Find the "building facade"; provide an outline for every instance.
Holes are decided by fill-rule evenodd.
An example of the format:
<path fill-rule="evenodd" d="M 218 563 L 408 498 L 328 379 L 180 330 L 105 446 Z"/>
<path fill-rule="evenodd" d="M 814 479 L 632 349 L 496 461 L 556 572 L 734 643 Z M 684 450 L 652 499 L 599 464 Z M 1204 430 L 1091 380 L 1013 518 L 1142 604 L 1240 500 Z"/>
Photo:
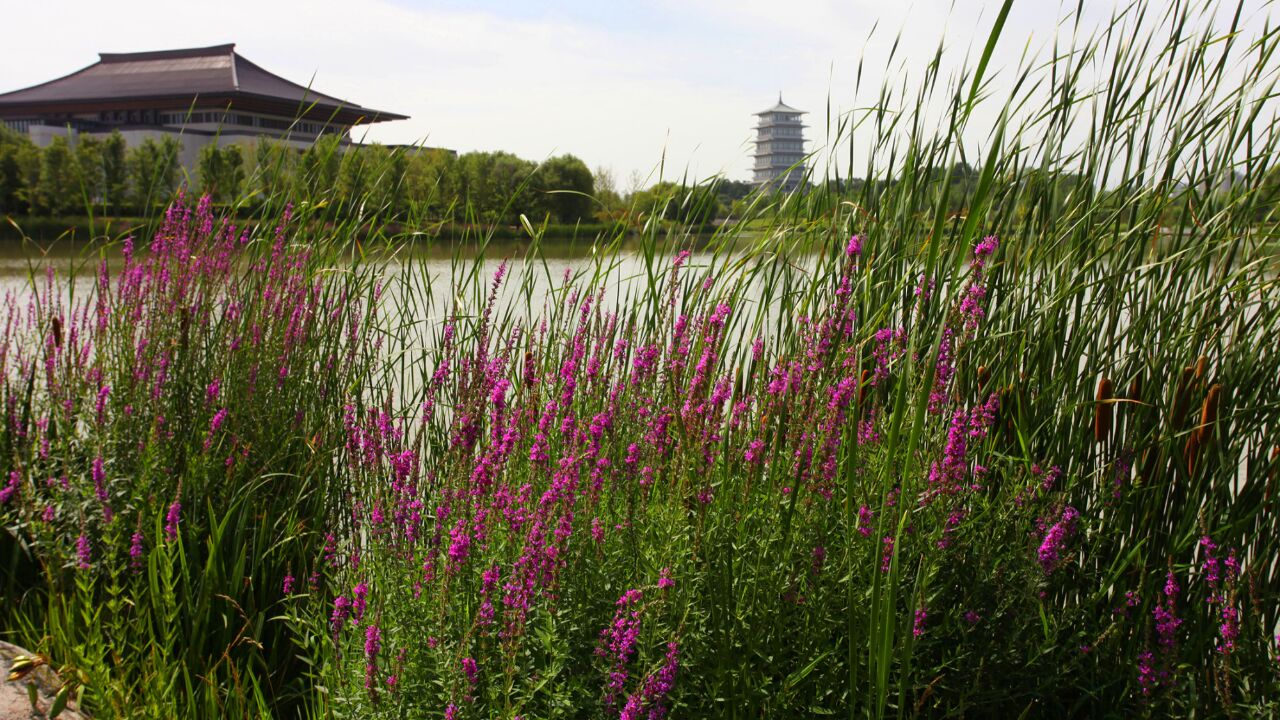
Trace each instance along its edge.
<path fill-rule="evenodd" d="M 802 117 L 807 112 L 785 105 L 780 94 L 776 106 L 755 114 L 759 118 L 756 130 L 753 183 L 762 189 L 779 189 L 788 192 L 798 189 L 804 181 L 805 172 L 804 127 Z"/>
<path fill-rule="evenodd" d="M 335 135 L 346 145 L 353 127 L 368 123 L 405 119 L 406 115 L 370 109 L 314 90 L 270 73 L 236 53 L 234 43 L 209 47 L 132 53 L 102 53 L 98 62 L 66 76 L 27 88 L 0 94 L 0 122 L 11 129 L 26 134 L 42 148 L 60 134 L 74 141 L 79 134 L 106 135 L 118 130 L 131 147 L 148 139 L 174 137 L 181 145 L 180 162 L 184 168 L 194 168 L 201 149 L 210 143 L 253 145 L 263 136 L 302 151 L 322 136 Z"/>

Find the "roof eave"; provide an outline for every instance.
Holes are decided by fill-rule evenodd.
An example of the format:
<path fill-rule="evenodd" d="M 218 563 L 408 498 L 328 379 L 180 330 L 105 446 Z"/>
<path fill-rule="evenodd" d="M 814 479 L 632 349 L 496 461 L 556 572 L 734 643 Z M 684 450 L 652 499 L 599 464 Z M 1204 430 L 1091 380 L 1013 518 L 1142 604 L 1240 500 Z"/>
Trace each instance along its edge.
<path fill-rule="evenodd" d="M 116 110 L 156 109 L 180 107 L 198 109 L 213 107 L 239 109 L 249 112 L 260 112 L 298 118 L 328 117 L 341 122 L 356 124 L 409 119 L 407 115 L 350 105 L 337 106 L 318 103 L 305 104 L 289 100 L 241 92 L 198 95 L 174 95 L 130 96 L 106 99 L 96 98 L 64 99 L 48 101 L 7 102 L 0 98 L 0 115 L 36 114 L 42 112 L 61 112 L 65 113 L 88 112 L 92 107 Z"/>

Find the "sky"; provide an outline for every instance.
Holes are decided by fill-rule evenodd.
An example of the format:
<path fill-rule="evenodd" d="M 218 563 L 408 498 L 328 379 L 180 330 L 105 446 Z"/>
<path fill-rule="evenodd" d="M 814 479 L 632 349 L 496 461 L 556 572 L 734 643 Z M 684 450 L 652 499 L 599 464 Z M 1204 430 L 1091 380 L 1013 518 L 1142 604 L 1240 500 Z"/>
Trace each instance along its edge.
<path fill-rule="evenodd" d="M 621 191 L 681 176 L 749 179 L 753 114 L 775 104 L 781 91 L 785 103 L 810 112 L 808 138 L 817 163 L 826 162 L 828 120 L 867 104 L 887 72 L 919 72 L 942 42 L 955 65 L 979 53 L 1000 7 L 999 0 L 507 0 L 309 0 L 305 2 L 226 0 L 217 4 L 145 0 L 64 0 L 55 4 L 23 2 L 6 7 L 6 42 L 0 45 L 0 93 L 55 78 L 95 62 L 99 52 L 127 52 L 236 43 L 240 55 L 283 77 L 365 106 L 410 115 L 410 120 L 377 124 L 356 133 L 366 141 L 422 144 L 460 151 L 505 150 L 535 161 L 570 152 L 594 168 L 607 168 Z M 1060 21 L 1077 2 L 1017 0 L 990 66 L 1008 76 L 1026 50 L 1044 51 L 1064 29 Z M 1085 0 L 1085 23 L 1105 23 L 1119 0 Z M 1245 26 L 1259 29 L 1273 11 L 1266 0 L 1246 0 Z M 861 59 L 861 92 L 854 92 Z M 900 37 L 893 65 L 888 55 Z M 1166 0 L 1146 0 L 1158 9 Z"/>

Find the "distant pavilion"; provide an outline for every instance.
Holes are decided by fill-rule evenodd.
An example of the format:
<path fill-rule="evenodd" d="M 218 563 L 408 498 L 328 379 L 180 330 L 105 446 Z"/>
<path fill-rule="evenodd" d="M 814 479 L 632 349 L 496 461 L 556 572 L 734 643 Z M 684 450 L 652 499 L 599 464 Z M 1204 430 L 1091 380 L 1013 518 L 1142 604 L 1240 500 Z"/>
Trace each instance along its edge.
<path fill-rule="evenodd" d="M 261 137 L 270 137 L 288 146 L 303 150 L 324 135 L 337 135 L 343 144 L 350 143 L 350 131 L 356 125 L 408 118 L 404 115 L 367 108 L 296 84 L 265 70 L 236 53 L 234 43 L 208 47 L 132 53 L 102 53 L 96 63 L 58 79 L 0 95 L 0 123 L 29 136 L 38 146 L 47 146 L 55 136 L 106 135 L 119 130 L 130 146 L 168 135 L 182 142 L 181 164 L 192 169 L 201 148 L 213 142 L 251 144 Z"/>
<path fill-rule="evenodd" d="M 754 155 L 754 183 L 759 187 L 777 188 L 789 192 L 796 190 L 802 182 L 805 174 L 804 161 L 804 144 L 802 116 L 807 112 L 785 105 L 779 92 L 778 104 L 755 114 L 759 119 L 757 126 L 756 149 Z"/>

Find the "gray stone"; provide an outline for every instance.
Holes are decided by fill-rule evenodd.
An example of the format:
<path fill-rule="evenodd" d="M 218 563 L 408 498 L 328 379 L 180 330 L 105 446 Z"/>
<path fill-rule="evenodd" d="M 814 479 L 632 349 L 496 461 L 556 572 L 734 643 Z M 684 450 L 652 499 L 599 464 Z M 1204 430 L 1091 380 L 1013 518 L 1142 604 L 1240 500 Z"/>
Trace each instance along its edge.
<path fill-rule="evenodd" d="M 34 718 L 45 718 L 56 693 L 62 686 L 62 681 L 51 667 L 41 666 L 17 682 L 7 680 L 16 656 L 33 654 L 23 648 L 0 640 L 0 715 L 0 720 L 30 720 Z M 59 720 L 85 720 L 85 716 L 69 705 L 59 716 Z M 33 682 L 38 689 L 37 710 L 33 710 L 29 697 L 28 684 Z"/>

